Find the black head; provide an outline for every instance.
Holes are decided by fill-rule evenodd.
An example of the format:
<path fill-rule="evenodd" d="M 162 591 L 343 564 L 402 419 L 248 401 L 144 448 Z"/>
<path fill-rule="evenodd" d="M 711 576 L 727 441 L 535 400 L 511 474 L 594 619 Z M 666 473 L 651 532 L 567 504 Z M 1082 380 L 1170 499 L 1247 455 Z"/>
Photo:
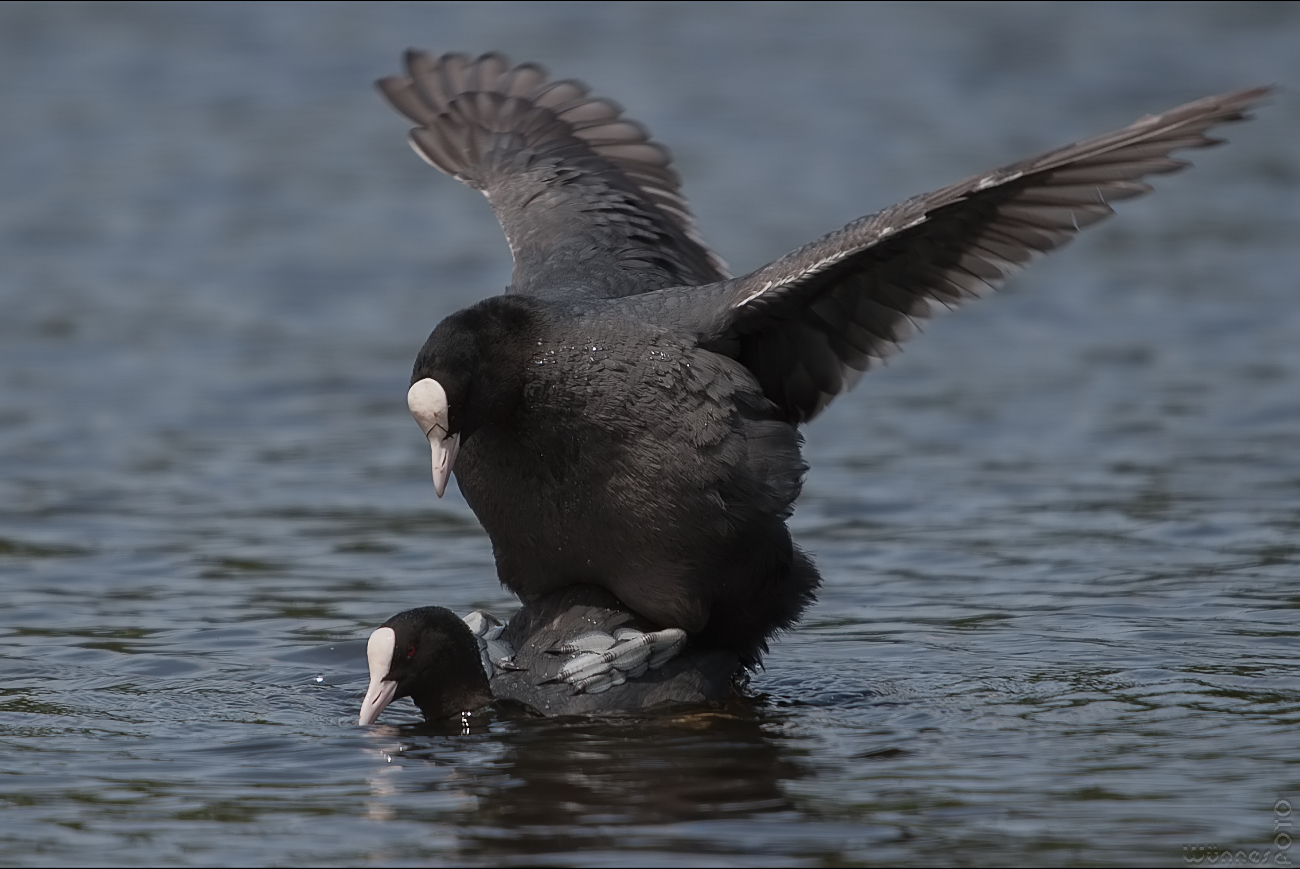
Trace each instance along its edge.
<path fill-rule="evenodd" d="M 436 381 L 445 392 L 448 408 L 448 434 L 468 437 L 479 427 L 509 414 L 521 397 L 528 364 L 536 349 L 540 312 L 537 300 L 519 296 L 496 296 L 447 317 L 433 331 L 417 356 L 412 372 L 411 386 L 427 378 Z"/>
<path fill-rule="evenodd" d="M 467 625 L 453 613 L 442 607 L 424 607 L 406 611 L 393 617 L 372 633 L 367 648 L 370 682 L 359 718 L 359 725 L 371 724 L 393 700 L 410 696 L 428 720 L 438 720 L 481 708 L 493 700 L 481 662 L 478 643 Z"/>
<path fill-rule="evenodd" d="M 432 473 L 437 495 L 443 496 L 461 442 L 484 425 L 506 419 L 522 399 L 528 365 L 536 347 L 539 330 L 539 302 L 518 296 L 502 296 L 487 300 L 448 317 L 436 327 L 417 356 L 408 393 L 408 407 L 431 446 Z"/>

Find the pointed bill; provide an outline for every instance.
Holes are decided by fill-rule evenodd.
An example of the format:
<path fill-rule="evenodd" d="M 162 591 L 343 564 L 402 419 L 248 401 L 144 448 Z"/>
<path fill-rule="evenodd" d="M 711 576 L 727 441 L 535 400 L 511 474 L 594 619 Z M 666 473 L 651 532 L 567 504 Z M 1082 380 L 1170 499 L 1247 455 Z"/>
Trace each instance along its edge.
<path fill-rule="evenodd" d="M 452 472 L 460 441 L 459 434 L 449 435 L 449 412 L 445 389 L 433 378 L 425 378 L 412 385 L 408 392 L 408 408 L 426 436 L 431 447 L 432 475 L 436 493 L 441 498 L 444 494 L 447 484 Z"/>
<path fill-rule="evenodd" d="M 364 726 L 374 723 L 384 708 L 391 703 L 397 690 L 397 681 L 384 681 L 391 668 L 396 639 L 394 629 L 387 627 L 381 627 L 372 632 L 367 645 L 367 656 L 370 679 L 368 689 L 362 704 L 358 724 Z"/>

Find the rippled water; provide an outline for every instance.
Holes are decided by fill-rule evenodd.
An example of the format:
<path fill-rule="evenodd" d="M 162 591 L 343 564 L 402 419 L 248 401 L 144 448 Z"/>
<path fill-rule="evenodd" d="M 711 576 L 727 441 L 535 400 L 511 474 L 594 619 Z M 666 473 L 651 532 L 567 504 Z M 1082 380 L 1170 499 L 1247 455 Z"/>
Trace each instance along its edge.
<path fill-rule="evenodd" d="M 406 46 L 505 52 L 592 82 L 673 147 L 705 234 L 739 272 L 894 200 L 1205 94 L 1261 83 L 1300 83 L 1300 8 L 1295 4 L 636 4 L 7 5 L 0 9 L 0 832 L 5 865 L 162 864 L 1178 864 L 1242 848 L 1235 861 L 1289 865 L 1290 801 L 1300 802 L 1300 151 L 1300 102 L 1287 91 L 1197 164 L 988 300 L 941 320 L 808 429 L 811 474 L 793 526 L 827 577 L 820 603 L 751 681 L 752 701 L 714 713 L 636 720 L 496 721 L 474 734 L 420 725 L 413 707 L 394 708 L 381 728 L 356 728 L 367 629 L 407 606 L 512 608 L 494 578 L 489 545 L 459 495 L 433 497 L 425 445 L 403 407 L 411 357 L 437 319 L 507 283 L 509 256 L 482 198 L 431 171 L 406 150 L 402 124 L 370 90 Z"/>

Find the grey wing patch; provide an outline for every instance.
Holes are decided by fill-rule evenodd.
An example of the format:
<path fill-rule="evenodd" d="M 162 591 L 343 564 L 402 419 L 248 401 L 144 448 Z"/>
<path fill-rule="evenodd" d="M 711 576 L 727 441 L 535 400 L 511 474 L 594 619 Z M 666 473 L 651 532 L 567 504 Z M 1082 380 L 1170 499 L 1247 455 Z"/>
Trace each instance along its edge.
<path fill-rule="evenodd" d="M 512 65 L 502 54 L 487 54 L 475 60 L 456 53 L 434 58 L 422 52 L 407 52 L 407 75 L 385 78 L 377 84 L 392 106 L 418 125 L 411 133 L 412 146 L 429 164 L 486 194 L 507 236 L 515 260 L 514 291 L 538 294 L 570 288 L 584 288 L 594 296 L 609 297 L 679 284 L 703 284 L 727 277 L 726 266 L 700 239 L 666 148 L 652 140 L 643 126 L 623 117 L 620 105 L 591 95 L 581 82 L 551 80 L 545 69 L 535 64 Z"/>
<path fill-rule="evenodd" d="M 745 276 L 704 287 L 670 289 L 617 301 L 624 314 L 637 317 L 670 317 L 695 329 L 702 344 L 739 360 L 755 374 L 764 392 L 792 423 L 810 420 L 865 372 L 898 350 L 926 317 L 993 291 L 1036 257 L 1068 243 L 1082 229 L 1113 214 L 1111 203 L 1151 192 L 1143 177 L 1176 171 L 1190 164 L 1169 156 L 1172 151 L 1218 144 L 1204 133 L 1214 126 L 1246 119 L 1245 110 L 1268 95 L 1271 88 L 1256 88 L 1195 101 L 1156 116 L 1147 116 L 1123 129 L 1069 145 L 912 199 L 856 221 Z"/>

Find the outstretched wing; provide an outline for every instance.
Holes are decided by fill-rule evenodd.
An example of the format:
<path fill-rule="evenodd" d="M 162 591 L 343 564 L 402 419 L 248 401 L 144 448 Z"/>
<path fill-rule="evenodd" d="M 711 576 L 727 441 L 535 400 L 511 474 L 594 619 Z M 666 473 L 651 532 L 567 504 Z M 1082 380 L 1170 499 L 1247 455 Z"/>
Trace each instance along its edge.
<path fill-rule="evenodd" d="M 639 124 L 622 117 L 618 104 L 590 96 L 586 86 L 576 81 L 550 81 L 544 68 L 534 64 L 511 65 L 501 54 L 486 54 L 474 60 L 457 53 L 435 58 L 414 50 L 406 54 L 407 75 L 384 78 L 377 85 L 394 107 L 418 125 L 411 133 L 412 147 L 433 166 L 484 193 L 501 223 L 514 256 L 512 291 L 539 295 L 580 293 L 609 298 L 670 286 L 710 283 L 727 277 L 725 264 L 700 241 L 667 153 Z"/>
<path fill-rule="evenodd" d="M 1170 157 L 1172 151 L 1218 144 L 1204 133 L 1214 125 L 1246 119 L 1245 110 L 1268 95 L 1270 88 L 1256 88 L 1195 101 L 1156 116 L 1146 116 L 1126 128 L 1060 148 L 910 200 L 854 222 L 747 275 L 705 287 L 672 289 L 620 302 L 635 315 L 671 316 L 698 329 L 706 345 L 739 359 L 755 374 L 763 389 L 792 422 L 806 422 L 915 332 L 918 320 L 992 291 L 1036 256 L 1066 244 L 1081 229 L 1113 214 L 1109 203 L 1151 192 L 1142 177 L 1176 171 L 1190 164 Z"/>

